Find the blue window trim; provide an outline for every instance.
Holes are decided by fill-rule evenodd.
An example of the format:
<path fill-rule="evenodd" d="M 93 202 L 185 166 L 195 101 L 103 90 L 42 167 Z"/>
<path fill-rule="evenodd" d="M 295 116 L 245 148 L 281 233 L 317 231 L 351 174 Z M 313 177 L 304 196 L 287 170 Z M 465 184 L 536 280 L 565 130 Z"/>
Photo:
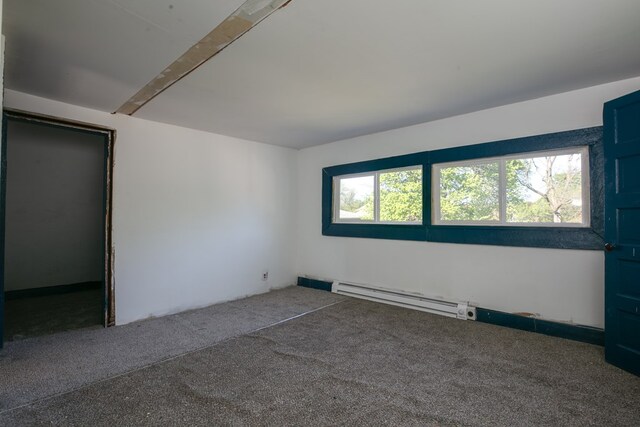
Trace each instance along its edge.
<path fill-rule="evenodd" d="M 601 126 L 583 129 L 437 150 L 334 166 L 323 169 L 322 186 L 322 234 L 328 236 L 356 237 L 489 245 L 598 250 L 602 248 L 604 228 L 603 133 Z M 431 164 L 504 156 L 508 155 L 589 145 L 591 214 L 590 227 L 582 228 L 554 227 L 527 227 L 431 225 Z M 333 189 L 333 178 L 337 176 L 410 166 L 423 165 L 423 225 L 359 224 L 332 223 Z"/>
<path fill-rule="evenodd" d="M 323 169 L 322 222 L 322 229 L 323 235 L 348 237 L 358 237 L 403 240 L 410 240 L 425 241 L 427 217 L 429 211 L 426 207 L 429 197 L 428 191 L 423 191 L 423 219 L 421 225 L 371 224 L 361 224 L 333 223 L 333 178 L 337 176 L 405 167 L 410 166 L 423 166 L 422 186 L 424 190 L 430 181 L 428 165 L 428 152 L 411 154 L 329 167 Z"/>

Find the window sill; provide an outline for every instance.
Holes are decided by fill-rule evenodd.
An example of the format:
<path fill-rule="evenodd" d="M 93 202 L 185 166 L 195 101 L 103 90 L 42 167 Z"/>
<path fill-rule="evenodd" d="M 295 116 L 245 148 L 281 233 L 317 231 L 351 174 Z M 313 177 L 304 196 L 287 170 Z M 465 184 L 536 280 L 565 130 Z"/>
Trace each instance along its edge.
<path fill-rule="evenodd" d="M 328 236 L 351 237 L 403 240 L 424 241 L 426 234 L 426 228 L 424 225 L 394 224 L 380 224 L 332 223 L 322 229 L 322 234 Z"/>
<path fill-rule="evenodd" d="M 494 226 L 439 226 L 428 226 L 427 237 L 426 241 L 449 243 L 492 245 L 568 249 L 601 250 L 604 243 L 602 237 L 591 228 L 563 227 L 520 227 L 512 226 L 508 227 Z"/>

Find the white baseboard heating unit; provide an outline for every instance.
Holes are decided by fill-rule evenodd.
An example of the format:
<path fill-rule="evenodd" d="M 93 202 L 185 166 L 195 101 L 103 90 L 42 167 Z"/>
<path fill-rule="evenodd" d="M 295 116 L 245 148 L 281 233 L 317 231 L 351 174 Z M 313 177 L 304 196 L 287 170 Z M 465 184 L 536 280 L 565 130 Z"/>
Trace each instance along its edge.
<path fill-rule="evenodd" d="M 459 303 L 440 300 L 426 297 L 418 295 L 364 285 L 335 281 L 332 285 L 332 292 L 343 295 L 418 310 L 463 320 L 476 320 L 476 309 L 467 303 Z"/>

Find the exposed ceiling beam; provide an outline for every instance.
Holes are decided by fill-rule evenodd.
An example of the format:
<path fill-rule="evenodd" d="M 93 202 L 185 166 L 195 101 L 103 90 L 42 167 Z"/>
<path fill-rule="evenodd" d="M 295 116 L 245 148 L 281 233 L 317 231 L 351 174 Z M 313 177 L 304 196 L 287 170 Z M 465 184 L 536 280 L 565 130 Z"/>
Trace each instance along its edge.
<path fill-rule="evenodd" d="M 141 89 L 120 107 L 116 111 L 116 113 L 131 115 L 155 97 L 190 73 L 227 47 L 275 11 L 287 5 L 292 0 L 247 0 L 235 11 L 208 34 L 194 45 Z"/>

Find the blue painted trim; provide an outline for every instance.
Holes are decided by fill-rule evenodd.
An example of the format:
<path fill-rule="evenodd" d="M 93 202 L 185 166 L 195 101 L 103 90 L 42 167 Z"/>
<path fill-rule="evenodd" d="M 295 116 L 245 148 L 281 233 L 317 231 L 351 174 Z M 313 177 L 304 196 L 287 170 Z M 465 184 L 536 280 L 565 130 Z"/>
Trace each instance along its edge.
<path fill-rule="evenodd" d="M 7 157 L 7 127 L 8 123 L 7 118 L 3 113 L 2 122 L 1 151 L 0 172 L 0 268 L 0 349 L 3 349 L 4 337 L 4 280 L 5 238 L 5 221 L 6 199 L 6 179 Z"/>
<path fill-rule="evenodd" d="M 640 200 L 633 191 L 625 190 L 621 195 L 616 187 L 621 177 L 618 168 L 618 159 L 637 154 L 638 141 L 619 144 L 618 133 L 626 126 L 638 126 L 638 117 L 627 117 L 617 114 L 622 110 L 640 104 L 640 90 L 606 102 L 603 109 L 604 134 L 606 158 L 605 163 L 605 180 L 606 185 L 605 208 L 606 225 L 605 230 L 606 241 L 618 247 L 614 251 L 605 253 L 605 305 L 605 328 L 607 332 L 605 339 L 605 361 L 640 377 L 640 357 L 637 346 L 629 345 L 624 342 L 623 336 L 638 336 L 640 332 L 633 319 L 639 319 L 633 308 L 635 306 L 632 295 L 624 295 L 622 280 L 637 281 L 636 277 L 630 275 L 623 279 L 620 261 L 625 260 L 628 247 L 638 243 L 630 236 L 640 228 L 640 224 L 634 224 L 635 227 L 626 226 L 624 231 L 619 228 L 619 209 L 637 208 Z"/>
<path fill-rule="evenodd" d="M 476 310 L 476 320 L 480 322 L 543 334 L 601 346 L 604 346 L 604 330 L 587 326 L 567 324 L 518 315 L 504 312 L 491 310 L 477 307 Z"/>
<path fill-rule="evenodd" d="M 327 291 L 331 292 L 332 282 L 323 281 L 304 277 L 298 277 L 297 281 L 297 285 L 303 287 Z"/>
<path fill-rule="evenodd" d="M 597 144 L 602 141 L 602 126 L 594 127 L 511 139 L 443 149 L 431 151 L 430 156 L 431 163 L 437 163 L 470 160 L 475 159 L 510 155 L 529 152 L 542 151 Z"/>
<path fill-rule="evenodd" d="M 423 225 L 364 224 L 332 223 L 333 208 L 333 178 L 336 176 L 398 168 L 410 166 L 423 166 L 422 189 L 429 188 L 431 180 L 428 164 L 428 153 L 424 152 L 386 158 L 329 167 L 322 169 L 322 234 L 330 236 L 355 237 L 387 239 L 424 241 L 426 236 L 426 226 L 430 210 L 430 199 L 428 191 L 423 191 Z"/>
<path fill-rule="evenodd" d="M 601 250 L 604 243 L 604 164 L 602 126 L 584 129 L 471 145 L 328 167 L 322 170 L 322 234 L 328 236 L 372 238 L 508 246 Z M 435 163 L 458 161 L 572 147 L 589 146 L 590 174 L 591 226 L 587 228 L 553 227 L 457 226 L 451 225 L 431 225 L 431 165 Z M 388 169 L 412 165 L 423 165 L 423 225 L 349 224 L 332 224 L 333 180 L 335 176 Z"/>
<path fill-rule="evenodd" d="M 553 227 L 528 227 L 431 225 L 428 230 L 427 241 L 439 242 L 492 245 L 570 249 L 602 250 L 604 230 L 604 180 L 603 131 L 601 126 L 583 129 L 542 135 L 432 151 L 429 156 L 432 164 L 436 163 L 467 160 L 472 159 L 503 156 L 525 152 L 540 151 L 583 146 L 589 146 L 590 174 L 591 226 L 587 228 Z"/>
<path fill-rule="evenodd" d="M 565 249 L 602 250 L 604 243 L 601 234 L 596 233 L 592 228 L 579 228 L 519 227 L 445 226 L 430 226 L 427 240 L 433 242 L 508 246 Z"/>

